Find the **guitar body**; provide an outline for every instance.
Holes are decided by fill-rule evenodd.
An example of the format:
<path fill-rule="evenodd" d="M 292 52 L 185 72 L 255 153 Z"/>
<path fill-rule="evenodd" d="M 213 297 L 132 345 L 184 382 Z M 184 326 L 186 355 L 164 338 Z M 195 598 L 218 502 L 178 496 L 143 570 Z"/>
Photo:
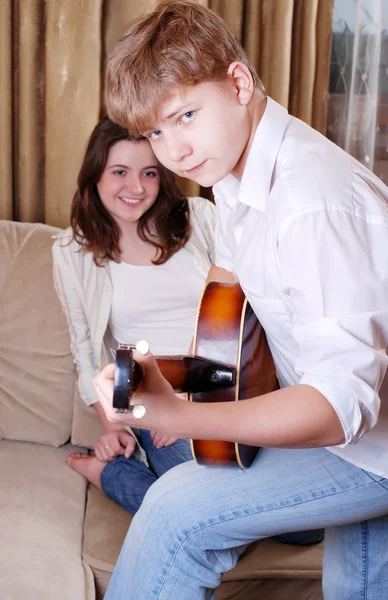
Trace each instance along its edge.
<path fill-rule="evenodd" d="M 206 288 L 199 307 L 193 350 L 194 355 L 237 368 L 235 385 L 216 390 L 189 394 L 189 400 L 193 402 L 233 402 L 240 401 L 274 391 L 279 388 L 273 362 L 264 331 L 238 284 L 211 282 Z M 237 443 L 213 440 L 191 440 L 193 457 L 201 465 L 232 465 L 249 468 L 260 448 Z"/>

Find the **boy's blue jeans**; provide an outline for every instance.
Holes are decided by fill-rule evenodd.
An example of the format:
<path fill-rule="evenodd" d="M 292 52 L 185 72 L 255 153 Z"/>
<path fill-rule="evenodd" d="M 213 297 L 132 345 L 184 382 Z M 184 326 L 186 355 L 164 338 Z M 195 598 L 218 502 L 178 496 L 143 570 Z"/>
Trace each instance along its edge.
<path fill-rule="evenodd" d="M 135 459 L 118 456 L 114 461 L 108 462 L 101 475 L 101 482 L 103 490 L 110 498 L 125 508 L 128 512 L 135 514 L 139 509 L 147 491 L 156 480 L 169 470 L 176 466 L 193 459 L 189 441 L 180 439 L 170 446 L 157 449 L 154 444 L 148 430 L 139 430 L 142 446 L 146 452 L 150 468 Z M 298 545 L 314 544 L 323 540 L 325 530 L 319 530 L 288 533 L 276 537 L 280 542 Z"/>
<path fill-rule="evenodd" d="M 240 554 L 250 542 L 286 532 L 320 528 L 326 528 L 324 556 L 323 588 L 325 600 L 382 600 L 388 596 L 388 480 L 363 470 L 322 448 L 297 450 L 279 449 L 261 449 L 253 465 L 249 469 L 200 467 L 192 460 L 169 471 L 150 488 L 139 511 L 132 522 L 104 600 L 154 599 L 159 600 L 211 600 L 224 572 L 233 568 Z"/>

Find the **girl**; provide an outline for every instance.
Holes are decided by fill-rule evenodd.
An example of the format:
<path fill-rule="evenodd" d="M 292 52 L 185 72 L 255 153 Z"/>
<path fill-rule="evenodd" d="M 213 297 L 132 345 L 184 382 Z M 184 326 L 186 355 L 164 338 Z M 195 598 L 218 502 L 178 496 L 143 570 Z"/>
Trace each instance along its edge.
<path fill-rule="evenodd" d="M 175 439 L 144 430 L 133 430 L 109 423 L 97 398 L 91 379 L 112 359 L 110 352 L 120 343 L 132 343 L 142 337 L 150 340 L 154 354 L 164 355 L 187 354 L 190 345 L 195 323 L 197 307 L 213 257 L 215 206 L 203 198 L 184 198 L 179 190 L 173 175 L 158 163 L 147 140 L 134 138 L 106 117 L 97 124 L 91 135 L 78 179 L 78 189 L 73 200 L 71 212 L 71 226 L 56 238 L 53 248 L 55 286 L 68 322 L 74 359 L 78 371 L 79 389 L 82 400 L 95 408 L 104 428 L 104 434 L 95 447 L 95 457 L 74 453 L 66 458 L 70 466 L 130 512 L 137 511 L 147 490 L 158 477 L 174 466 L 191 458 L 189 441 Z"/>

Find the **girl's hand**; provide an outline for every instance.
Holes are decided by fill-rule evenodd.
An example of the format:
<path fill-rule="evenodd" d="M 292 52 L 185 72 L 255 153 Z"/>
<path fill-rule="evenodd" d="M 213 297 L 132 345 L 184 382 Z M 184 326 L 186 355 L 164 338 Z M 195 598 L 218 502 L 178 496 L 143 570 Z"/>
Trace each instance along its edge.
<path fill-rule="evenodd" d="M 100 402 L 109 421 L 125 426 L 136 427 L 157 431 L 170 437 L 180 437 L 180 429 L 183 423 L 182 418 L 190 403 L 183 401 L 176 396 L 171 386 L 162 375 L 154 357 L 151 353 L 143 355 L 134 350 L 133 357 L 144 370 L 144 378 L 132 398 L 131 404 L 144 406 L 146 410 L 145 415 L 140 419 L 135 418 L 131 413 L 117 413 L 112 407 L 114 383 L 114 364 L 108 365 L 93 381 Z"/>
<path fill-rule="evenodd" d="M 160 448 L 169 446 L 174 443 L 178 439 L 158 432 L 153 431 L 149 431 L 154 444 L 157 449 L 161 449 Z"/>
<path fill-rule="evenodd" d="M 95 456 L 102 462 L 109 462 L 115 459 L 118 455 L 122 455 L 128 458 L 133 454 L 136 446 L 136 442 L 133 436 L 126 431 L 114 431 L 104 434 L 94 448 Z"/>

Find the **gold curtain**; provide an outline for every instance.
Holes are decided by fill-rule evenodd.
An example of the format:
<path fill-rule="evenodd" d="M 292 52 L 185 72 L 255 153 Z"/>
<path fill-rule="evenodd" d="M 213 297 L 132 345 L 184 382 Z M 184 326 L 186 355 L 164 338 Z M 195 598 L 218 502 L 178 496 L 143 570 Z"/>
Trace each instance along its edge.
<path fill-rule="evenodd" d="M 68 226 L 70 204 L 75 191 L 76 179 L 88 137 L 103 110 L 104 76 L 107 59 L 114 45 L 135 18 L 155 7 L 159 0 L 0 0 L 0 218 L 34 222 L 39 221 L 62 227 Z M 220 14 L 244 47 L 263 81 L 270 96 L 288 108 L 290 112 L 324 133 L 326 122 L 333 0 L 196 0 Z M 193 182 L 183 181 L 184 193 L 208 195 L 210 191 L 199 189 Z"/>

